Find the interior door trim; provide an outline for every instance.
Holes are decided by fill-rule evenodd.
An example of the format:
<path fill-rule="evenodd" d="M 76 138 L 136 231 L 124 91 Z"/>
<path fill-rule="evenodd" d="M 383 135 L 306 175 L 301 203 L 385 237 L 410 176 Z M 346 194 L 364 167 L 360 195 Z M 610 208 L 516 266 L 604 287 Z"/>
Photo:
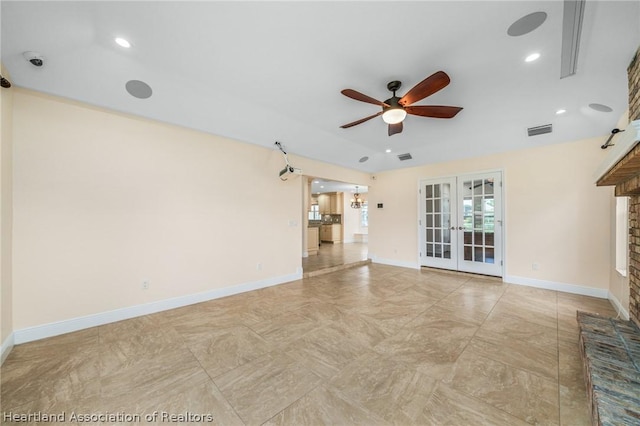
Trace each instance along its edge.
<path fill-rule="evenodd" d="M 463 179 L 467 177 L 493 173 L 499 173 L 501 178 L 500 193 L 501 198 L 500 213 L 502 219 L 500 240 L 501 246 L 501 252 L 500 277 L 504 279 L 506 275 L 507 265 L 507 235 L 506 206 L 508 201 L 506 197 L 506 175 L 503 168 L 492 168 L 475 171 L 471 171 L 458 174 L 449 174 L 421 177 L 417 179 L 417 189 L 416 193 L 417 207 L 417 217 L 416 224 L 417 238 L 416 255 L 418 267 L 427 267 L 422 264 L 422 259 L 420 255 L 422 248 L 422 231 L 420 223 L 422 211 L 421 203 L 422 201 L 422 196 L 420 192 L 421 188 L 421 182 L 427 180 Z"/>

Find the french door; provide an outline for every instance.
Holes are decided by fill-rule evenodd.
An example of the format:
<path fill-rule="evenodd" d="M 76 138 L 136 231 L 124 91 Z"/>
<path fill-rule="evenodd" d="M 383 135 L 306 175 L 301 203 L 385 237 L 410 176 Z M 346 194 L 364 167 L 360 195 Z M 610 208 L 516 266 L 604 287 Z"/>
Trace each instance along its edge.
<path fill-rule="evenodd" d="M 420 180 L 420 264 L 425 266 L 498 276 L 503 275 L 502 238 L 502 180 L 500 172 L 486 173 L 445 178 Z"/>

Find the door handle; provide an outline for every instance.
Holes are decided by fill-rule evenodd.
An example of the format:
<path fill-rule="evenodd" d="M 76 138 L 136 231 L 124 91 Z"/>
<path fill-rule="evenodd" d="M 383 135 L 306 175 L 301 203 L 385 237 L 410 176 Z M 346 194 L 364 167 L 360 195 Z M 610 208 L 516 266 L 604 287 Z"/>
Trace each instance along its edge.
<path fill-rule="evenodd" d="M 458 230 L 463 230 L 464 229 L 461 225 L 460 227 L 459 225 Z"/>
<path fill-rule="evenodd" d="M 453 226 L 449 229 L 454 230 L 457 228 L 454 226 Z"/>

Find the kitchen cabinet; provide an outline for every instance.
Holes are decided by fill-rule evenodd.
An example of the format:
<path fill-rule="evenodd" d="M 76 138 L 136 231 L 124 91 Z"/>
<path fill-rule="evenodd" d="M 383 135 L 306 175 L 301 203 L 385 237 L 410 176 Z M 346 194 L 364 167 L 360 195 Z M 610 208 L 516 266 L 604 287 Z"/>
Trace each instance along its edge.
<path fill-rule="evenodd" d="M 318 254 L 319 246 L 319 241 L 320 237 L 319 234 L 320 228 L 316 227 L 308 227 L 307 230 L 308 234 L 307 235 L 307 251 L 309 255 Z"/>
<path fill-rule="evenodd" d="M 319 210 L 321 214 L 343 214 L 343 192 L 338 193 L 326 193 L 318 195 L 318 200 Z"/>
<path fill-rule="evenodd" d="M 334 214 L 342 214 L 343 212 L 343 193 L 341 192 L 337 192 L 339 193 L 333 194 L 332 198 L 331 213 Z"/>
<path fill-rule="evenodd" d="M 318 196 L 318 200 L 319 210 L 321 214 L 330 214 L 331 212 L 331 199 L 330 201 L 331 196 L 328 194 L 319 194 Z"/>
<path fill-rule="evenodd" d="M 324 242 L 338 243 L 342 242 L 342 224 L 330 224 L 328 225 L 322 225 L 320 231 L 320 240 Z"/>
<path fill-rule="evenodd" d="M 320 231 L 320 240 L 323 241 L 329 241 L 329 240 L 331 233 L 330 229 L 332 225 L 322 225 Z"/>

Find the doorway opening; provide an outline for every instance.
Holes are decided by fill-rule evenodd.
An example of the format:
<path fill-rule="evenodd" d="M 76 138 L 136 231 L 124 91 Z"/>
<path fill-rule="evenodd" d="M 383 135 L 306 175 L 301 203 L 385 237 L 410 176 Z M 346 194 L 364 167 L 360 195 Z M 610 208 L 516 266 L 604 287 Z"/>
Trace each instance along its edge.
<path fill-rule="evenodd" d="M 369 263 L 368 256 L 368 205 L 367 200 L 368 186 L 343 182 L 308 176 L 306 184 L 307 189 L 303 198 L 303 216 L 305 224 L 306 242 L 303 252 L 302 265 L 304 277 L 310 277 Z M 363 201 L 358 208 L 354 198 L 359 198 Z M 359 193 L 359 197 L 354 196 Z"/>

